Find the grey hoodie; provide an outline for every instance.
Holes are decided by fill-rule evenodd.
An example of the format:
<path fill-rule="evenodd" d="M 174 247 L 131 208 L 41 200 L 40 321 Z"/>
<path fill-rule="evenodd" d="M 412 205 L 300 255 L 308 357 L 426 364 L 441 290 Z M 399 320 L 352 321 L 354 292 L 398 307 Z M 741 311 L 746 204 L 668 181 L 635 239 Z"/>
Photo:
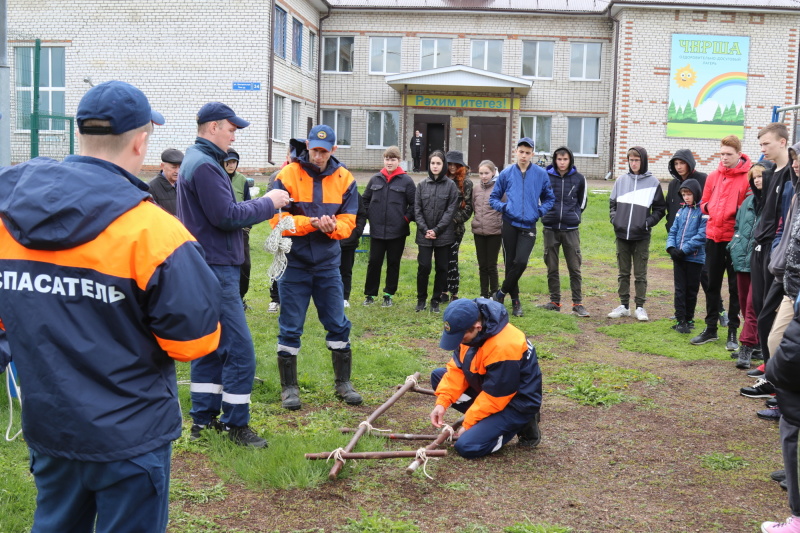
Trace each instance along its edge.
<path fill-rule="evenodd" d="M 641 157 L 641 169 L 639 174 L 634 174 L 630 171 L 617 179 L 612 190 L 610 200 L 610 219 L 614 227 L 615 233 L 618 238 L 628 240 L 643 240 L 649 237 L 652 227 L 663 218 L 666 208 L 666 202 L 659 181 L 648 170 L 647 151 L 641 147 L 632 147 Z"/>

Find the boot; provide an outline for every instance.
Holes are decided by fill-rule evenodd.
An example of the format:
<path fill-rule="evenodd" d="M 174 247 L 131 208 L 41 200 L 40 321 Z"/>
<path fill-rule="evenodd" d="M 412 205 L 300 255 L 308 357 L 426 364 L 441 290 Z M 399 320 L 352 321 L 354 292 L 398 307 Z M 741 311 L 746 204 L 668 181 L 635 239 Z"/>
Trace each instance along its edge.
<path fill-rule="evenodd" d="M 277 358 L 282 390 L 281 395 L 282 407 L 291 410 L 297 410 L 301 408 L 301 402 L 299 396 L 299 390 L 297 378 L 297 360 L 296 356 L 278 354 Z"/>
<path fill-rule="evenodd" d="M 749 369 L 751 365 L 751 360 L 752 352 L 753 348 L 745 345 L 741 345 L 738 352 L 739 353 L 736 364 L 736 367 L 740 369 Z"/>
<path fill-rule="evenodd" d="M 540 413 L 538 413 L 518 432 L 518 446 L 523 447 L 528 447 L 532 448 L 538 446 L 541 440 L 541 432 L 539 428 Z"/>
<path fill-rule="evenodd" d="M 335 377 L 335 389 L 337 396 L 341 397 L 348 405 L 360 405 L 363 401 L 362 397 L 355 391 L 350 380 L 352 357 L 352 353 L 350 349 L 344 350 L 331 350 L 331 354 Z"/>
<path fill-rule="evenodd" d="M 738 347 L 737 332 L 737 328 L 733 327 L 728 327 L 728 335 L 726 345 L 726 349 L 729 351 L 735 351 Z"/>

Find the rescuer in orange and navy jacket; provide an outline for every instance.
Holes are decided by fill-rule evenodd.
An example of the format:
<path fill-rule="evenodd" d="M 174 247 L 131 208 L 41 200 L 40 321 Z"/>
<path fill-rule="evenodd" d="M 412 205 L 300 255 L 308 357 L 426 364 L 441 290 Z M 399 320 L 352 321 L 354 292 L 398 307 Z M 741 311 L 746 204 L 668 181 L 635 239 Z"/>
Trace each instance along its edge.
<path fill-rule="evenodd" d="M 296 361 L 308 306 L 313 295 L 319 318 L 327 333 L 326 344 L 331 353 L 334 370 L 336 394 L 349 404 L 358 405 L 363 401 L 350 382 L 352 354 L 349 339 L 351 324 L 344 312 L 343 286 L 339 269 L 341 258 L 340 241 L 350 236 L 356 224 L 358 201 L 356 184 L 352 175 L 334 156 L 337 147 L 334 129 L 324 125 L 318 125 L 311 129 L 304 146 L 297 140 L 291 140 L 294 151 L 291 163 L 283 168 L 274 181 L 273 189 L 287 191 L 291 198 L 288 208 L 276 215 L 271 222 L 273 229 L 283 217 L 292 216 L 296 228 L 292 231 L 284 231 L 282 236 L 291 238 L 292 244 L 287 256 L 287 268 L 278 283 L 280 300 L 279 331 L 277 351 L 282 390 L 282 407 L 295 411 L 301 407 L 297 377 Z"/>
<path fill-rule="evenodd" d="M 451 303 L 443 314 L 444 328 L 440 345 L 444 349 L 453 351 L 453 356 L 446 366 L 432 371 L 431 382 L 437 397 L 436 405 L 429 417 L 436 427 L 441 427 L 446 409 L 451 406 L 465 415 L 455 450 L 465 458 L 479 457 L 496 451 L 518 434 L 520 447 L 536 447 L 541 439 L 538 425 L 542 394 L 542 377 L 535 348 L 528 342 L 524 333 L 509 323 L 508 313 L 501 303 L 482 298 L 472 300 L 461 299 Z"/>
<path fill-rule="evenodd" d="M 205 263 L 200 245 L 177 219 L 150 201 L 146 185 L 135 177 L 145 156 L 153 121 L 164 119 L 150 108 L 144 93 L 125 83 L 113 81 L 95 86 L 84 95 L 77 112 L 82 156 L 67 156 L 62 163 L 42 157 L 0 171 L 0 336 L 7 337 L 22 387 L 22 423 L 25 440 L 31 450 L 31 467 L 38 490 L 33 531 L 83 531 L 79 524 L 105 531 L 165 531 L 167 520 L 171 442 L 180 436 L 182 423 L 174 361 L 190 361 L 212 352 L 220 341 L 220 285 Z"/>

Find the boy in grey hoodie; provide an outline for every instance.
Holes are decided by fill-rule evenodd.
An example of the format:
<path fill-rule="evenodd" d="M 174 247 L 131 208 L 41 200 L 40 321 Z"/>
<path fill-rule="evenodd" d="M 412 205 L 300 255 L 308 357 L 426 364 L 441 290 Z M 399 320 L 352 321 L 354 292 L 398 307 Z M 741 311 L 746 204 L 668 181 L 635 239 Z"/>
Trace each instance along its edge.
<path fill-rule="evenodd" d="M 638 320 L 646 322 L 649 318 L 644 308 L 647 288 L 647 266 L 649 258 L 649 247 L 652 227 L 663 218 L 666 210 L 666 202 L 658 179 L 649 172 L 647 153 L 643 147 L 632 147 L 627 154 L 629 172 L 622 175 L 616 180 L 610 196 L 610 219 L 615 231 L 619 280 L 618 290 L 620 305 L 608 314 L 609 319 L 632 315 L 629 308 L 630 292 L 630 276 L 633 269 L 635 281 L 635 315 Z"/>

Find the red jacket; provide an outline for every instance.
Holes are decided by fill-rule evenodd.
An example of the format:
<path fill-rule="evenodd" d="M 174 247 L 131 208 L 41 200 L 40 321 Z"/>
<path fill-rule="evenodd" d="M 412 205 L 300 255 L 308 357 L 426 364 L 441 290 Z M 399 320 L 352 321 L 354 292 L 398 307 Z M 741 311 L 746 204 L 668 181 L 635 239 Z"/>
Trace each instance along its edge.
<path fill-rule="evenodd" d="M 727 168 L 721 162 L 716 170 L 709 174 L 704 188 L 700 206 L 702 212 L 711 216 L 707 222 L 706 233 L 707 239 L 716 242 L 730 242 L 734 234 L 735 218 L 739 207 L 747 196 L 751 194 L 748 172 L 752 165 L 751 160 L 746 154 L 742 154 L 738 164 L 732 168 Z"/>

